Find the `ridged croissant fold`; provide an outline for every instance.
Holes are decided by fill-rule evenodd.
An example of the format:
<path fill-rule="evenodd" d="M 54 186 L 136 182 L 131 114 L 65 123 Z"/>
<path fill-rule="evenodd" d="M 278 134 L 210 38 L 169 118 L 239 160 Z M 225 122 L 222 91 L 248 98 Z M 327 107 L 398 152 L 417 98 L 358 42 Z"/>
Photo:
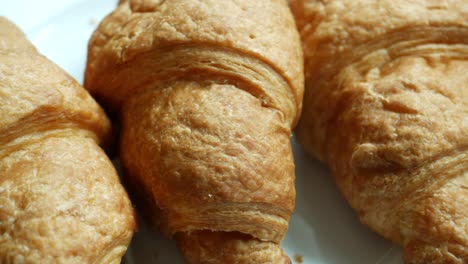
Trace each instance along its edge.
<path fill-rule="evenodd" d="M 279 245 L 285 235 L 295 202 L 294 165 L 290 142 L 291 130 L 299 117 L 303 90 L 302 51 L 294 20 L 285 1 L 249 1 L 187 0 L 157 1 L 122 1 L 114 12 L 104 19 L 90 40 L 84 86 L 111 108 L 119 112 L 122 120 L 120 154 L 127 179 L 145 203 L 155 223 L 169 236 L 175 237 L 188 263 L 286 263 L 290 261 Z"/>
<path fill-rule="evenodd" d="M 391 0 L 377 1 L 327 1 L 298 0 L 290 1 L 302 39 L 305 59 L 306 89 L 304 99 L 304 110 L 296 132 L 297 137 L 304 147 L 329 166 L 342 193 L 359 215 L 360 220 L 384 237 L 404 247 L 406 263 L 468 263 L 468 3 L 464 0 L 440 1 L 395 1 Z"/>
<path fill-rule="evenodd" d="M 135 226 L 133 209 L 112 164 L 98 144 L 109 140 L 110 123 L 102 110 L 85 90 L 72 78 L 57 66 L 39 54 L 19 29 L 5 18 L 0 17 L 0 263 L 120 263 L 132 236 Z"/>

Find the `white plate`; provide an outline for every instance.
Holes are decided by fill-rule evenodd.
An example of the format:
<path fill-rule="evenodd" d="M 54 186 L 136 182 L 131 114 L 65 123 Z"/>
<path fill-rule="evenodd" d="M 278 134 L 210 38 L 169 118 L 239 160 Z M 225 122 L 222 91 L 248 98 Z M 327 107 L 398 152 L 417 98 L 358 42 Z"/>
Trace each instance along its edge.
<path fill-rule="evenodd" d="M 283 243 L 284 248 L 296 264 L 295 256 L 301 256 L 304 264 L 320 263 L 333 264 L 399 264 L 403 263 L 401 249 L 384 240 L 359 223 L 358 219 L 339 194 L 327 169 L 312 157 L 304 153 L 300 147 L 293 141 L 296 169 L 297 204 L 295 213 L 291 221 L 289 231 Z M 13 1 L 0 1 L 0 15 L 6 16 L 21 27 L 42 53 L 61 66 L 82 83 L 88 39 L 100 20 L 115 7 L 117 0 L 70 0 L 66 1 L 52 0 L 17 0 Z M 143 226 L 135 236 L 124 261 L 128 263 L 183 263 L 173 241 L 164 238 Z"/>

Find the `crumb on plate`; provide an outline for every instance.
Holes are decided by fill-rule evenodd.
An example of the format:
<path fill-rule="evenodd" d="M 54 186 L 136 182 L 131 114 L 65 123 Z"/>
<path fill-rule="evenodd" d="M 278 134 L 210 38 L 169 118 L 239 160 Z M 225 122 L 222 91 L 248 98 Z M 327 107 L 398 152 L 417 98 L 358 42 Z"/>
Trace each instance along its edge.
<path fill-rule="evenodd" d="M 303 262 L 303 258 L 302 255 L 296 254 L 294 256 L 294 261 L 298 263 L 302 263 Z"/>

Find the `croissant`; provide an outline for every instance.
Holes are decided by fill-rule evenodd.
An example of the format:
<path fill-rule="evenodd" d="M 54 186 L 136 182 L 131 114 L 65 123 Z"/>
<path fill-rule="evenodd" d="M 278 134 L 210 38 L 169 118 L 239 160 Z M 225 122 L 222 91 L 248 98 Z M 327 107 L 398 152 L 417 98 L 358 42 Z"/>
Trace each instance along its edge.
<path fill-rule="evenodd" d="M 334 1 L 290 0 L 302 40 L 305 60 L 305 80 L 304 111 L 295 133 L 302 145 L 329 166 L 341 192 L 358 214 L 361 221 L 383 236 L 404 248 L 405 263 L 468 263 L 468 27 L 468 3 L 464 0 L 438 1 L 350 0 Z"/>
<path fill-rule="evenodd" d="M 112 164 L 98 144 L 109 142 L 110 123 L 101 108 L 76 81 L 57 66 L 39 54 L 19 29 L 5 18 L 0 18 L 0 263 L 119 263 L 131 239 L 135 225 L 133 208 Z"/>
<path fill-rule="evenodd" d="M 85 87 L 113 111 L 120 113 L 121 120 L 120 155 L 129 185 L 154 224 L 168 236 L 175 238 L 188 263 L 289 263 L 289 259 L 280 247 L 295 205 L 294 166 L 290 142 L 291 130 L 300 116 L 303 88 L 303 61 L 299 35 L 286 1 L 261 0 L 257 1 L 132 0 L 121 2 L 114 12 L 104 19 L 90 40 L 85 80 Z"/>

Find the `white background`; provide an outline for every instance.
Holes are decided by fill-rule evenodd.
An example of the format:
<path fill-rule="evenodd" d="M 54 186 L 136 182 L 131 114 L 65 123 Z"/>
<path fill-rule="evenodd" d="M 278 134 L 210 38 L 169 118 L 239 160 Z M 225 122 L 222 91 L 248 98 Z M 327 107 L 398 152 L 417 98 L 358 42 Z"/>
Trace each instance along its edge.
<path fill-rule="evenodd" d="M 327 169 L 311 156 L 305 153 L 292 139 L 296 164 L 296 175 L 297 201 L 296 210 L 291 222 L 289 231 L 283 243 L 284 248 L 295 264 L 294 256 L 302 256 L 302 263 L 353 264 L 403 264 L 401 249 L 384 240 L 359 223 L 358 219 L 340 195 Z M 71 74 L 81 83 L 85 66 L 87 42 L 91 34 L 101 19 L 115 7 L 117 0 L 43 0 L 39 1 L 29 0 L 0 1 L 0 15 L 5 16 L 20 26 L 34 44 L 38 47 L 39 51 L 58 64 Z M 158 233 L 150 231 L 144 224 L 136 235 L 124 260 L 127 263 L 183 263 L 173 241 L 164 238 Z"/>

